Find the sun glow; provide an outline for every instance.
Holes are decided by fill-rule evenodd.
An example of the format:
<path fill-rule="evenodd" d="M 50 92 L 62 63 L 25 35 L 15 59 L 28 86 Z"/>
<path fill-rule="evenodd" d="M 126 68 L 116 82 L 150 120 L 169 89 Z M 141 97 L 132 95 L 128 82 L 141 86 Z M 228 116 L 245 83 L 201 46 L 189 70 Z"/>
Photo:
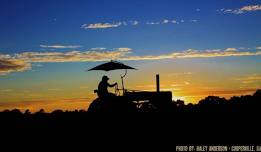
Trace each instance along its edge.
<path fill-rule="evenodd" d="M 174 101 L 181 100 L 185 101 L 187 99 L 185 97 L 179 96 L 172 96 L 172 100 Z"/>

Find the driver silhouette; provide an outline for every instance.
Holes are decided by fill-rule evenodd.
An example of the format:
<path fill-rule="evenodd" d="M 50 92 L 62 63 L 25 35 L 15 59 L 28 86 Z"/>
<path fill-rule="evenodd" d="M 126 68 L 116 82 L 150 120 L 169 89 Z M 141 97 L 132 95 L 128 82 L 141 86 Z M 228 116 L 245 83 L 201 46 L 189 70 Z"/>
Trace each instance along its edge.
<path fill-rule="evenodd" d="M 108 97 L 115 96 L 114 94 L 110 93 L 109 94 L 108 87 L 113 87 L 117 85 L 117 83 L 111 84 L 108 83 L 109 78 L 107 76 L 103 76 L 101 81 L 98 86 L 98 90 L 97 93 L 99 97 Z"/>

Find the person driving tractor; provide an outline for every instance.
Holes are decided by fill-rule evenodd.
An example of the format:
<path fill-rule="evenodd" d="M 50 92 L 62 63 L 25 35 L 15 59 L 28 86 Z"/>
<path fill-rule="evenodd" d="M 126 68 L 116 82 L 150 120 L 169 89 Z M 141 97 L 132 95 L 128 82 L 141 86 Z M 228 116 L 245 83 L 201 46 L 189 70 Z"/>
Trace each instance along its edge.
<path fill-rule="evenodd" d="M 110 93 L 109 94 L 108 87 L 114 87 L 119 84 L 115 83 L 113 84 L 109 84 L 108 82 L 109 78 L 107 76 L 103 76 L 101 82 L 99 83 L 97 93 L 99 97 L 108 97 L 115 96 L 114 94 Z"/>

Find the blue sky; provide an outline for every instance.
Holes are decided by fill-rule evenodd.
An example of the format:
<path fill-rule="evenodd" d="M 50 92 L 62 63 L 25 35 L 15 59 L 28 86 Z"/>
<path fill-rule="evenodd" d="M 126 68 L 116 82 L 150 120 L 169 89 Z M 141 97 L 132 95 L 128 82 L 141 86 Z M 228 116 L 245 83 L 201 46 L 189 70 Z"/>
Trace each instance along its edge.
<path fill-rule="evenodd" d="M 223 8 L 228 9 L 230 8 L 235 9 L 243 6 L 260 4 L 258 0 L 254 0 L 236 1 L 232 0 L 206 1 L 175 1 L 171 0 L 155 1 L 148 1 L 144 0 L 140 1 L 109 1 L 101 0 L 55 1 L 36 1 L 32 0 L 22 1 L 15 0 L 7 1 L 1 1 L 0 11 L 1 15 L 0 28 L 1 35 L 0 40 L 0 48 L 1 52 L 40 51 L 39 44 L 45 44 L 82 45 L 83 50 L 95 47 L 117 48 L 118 47 L 129 47 L 140 51 L 139 53 L 146 54 L 146 50 L 150 50 L 149 55 L 153 49 L 156 54 L 163 51 L 184 50 L 189 48 L 204 49 L 209 49 L 233 47 L 251 47 L 260 45 L 260 37 L 261 31 L 256 29 L 261 26 L 260 12 L 252 12 L 239 15 L 231 14 L 225 14 L 215 11 Z M 87 30 L 80 27 L 84 24 L 99 23 L 113 23 L 127 21 L 138 21 L 140 26 L 131 26 L 107 29 Z M 150 26 L 145 22 L 161 22 L 165 19 L 179 21 L 184 20 L 184 23 L 176 25 L 171 24 Z M 197 23 L 189 22 L 197 19 Z"/>

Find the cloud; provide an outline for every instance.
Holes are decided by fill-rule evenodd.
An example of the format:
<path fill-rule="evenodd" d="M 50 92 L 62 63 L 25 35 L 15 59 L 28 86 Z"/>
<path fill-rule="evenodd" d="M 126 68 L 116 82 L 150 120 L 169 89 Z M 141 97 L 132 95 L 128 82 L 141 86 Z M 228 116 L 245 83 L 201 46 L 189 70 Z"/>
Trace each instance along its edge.
<path fill-rule="evenodd" d="M 154 25 L 167 24 L 179 24 L 179 22 L 177 20 L 173 20 L 165 19 L 164 20 L 155 22 L 146 22 L 147 25 Z M 182 20 L 181 19 L 180 23 L 183 23 L 186 21 Z M 192 21 L 196 21 L 198 20 L 194 20 Z"/>
<path fill-rule="evenodd" d="M 133 21 L 125 21 L 113 23 L 98 23 L 88 24 L 84 24 L 80 27 L 86 29 L 101 29 L 112 28 L 116 28 L 122 26 L 126 26 L 130 25 L 135 26 L 139 24 L 139 21 L 135 20 Z"/>
<path fill-rule="evenodd" d="M 96 51 L 91 50 L 89 51 L 80 51 L 58 52 L 25 52 L 12 55 L 7 54 L 5 55 L 0 55 L 0 74 L 2 75 L 7 74 L 11 72 L 20 72 L 25 71 L 31 69 L 31 63 L 62 62 L 90 62 L 99 61 L 120 60 L 153 60 L 172 59 L 195 58 L 209 58 L 218 57 L 241 56 L 257 56 L 261 55 L 261 51 L 252 52 L 246 51 L 235 51 L 235 48 L 220 49 L 204 50 L 200 50 L 190 49 L 183 51 L 175 51 L 171 53 L 158 55 L 135 56 L 131 55 L 133 49 L 129 48 L 117 48 L 110 51 L 104 51 L 106 50 Z"/>
<path fill-rule="evenodd" d="M 190 20 L 190 21 L 195 23 L 199 21 L 195 19 L 192 20 Z"/>
<path fill-rule="evenodd" d="M 188 49 L 188 50 L 180 52 L 175 52 L 167 54 L 164 54 L 156 56 L 132 56 L 122 57 L 121 60 L 152 60 L 169 59 L 173 59 L 180 58 L 178 59 L 187 58 L 206 58 L 221 57 L 240 56 L 257 56 L 261 55 L 261 51 L 254 52 L 242 51 L 229 51 L 217 49 L 211 50 L 200 50 Z"/>
<path fill-rule="evenodd" d="M 229 52 L 233 52 L 238 50 L 235 48 L 228 48 L 226 49 L 225 50 L 225 51 Z"/>
<path fill-rule="evenodd" d="M 257 82 L 261 83 L 261 75 L 259 74 L 253 74 L 243 77 L 238 78 L 234 78 L 234 80 L 239 81 L 244 84 L 259 83 Z"/>
<path fill-rule="evenodd" d="M 169 20 L 165 19 L 164 19 L 162 23 L 164 24 L 168 24 L 169 22 Z"/>
<path fill-rule="evenodd" d="M 87 29 L 102 29 L 111 28 L 115 28 L 120 26 L 123 25 L 122 22 L 117 22 L 119 23 L 100 23 L 88 24 L 84 24 L 83 23 L 82 28 Z"/>
<path fill-rule="evenodd" d="M 190 82 L 186 81 L 185 81 L 181 83 L 177 83 L 170 85 L 173 87 L 181 87 L 185 86 L 190 85 Z"/>
<path fill-rule="evenodd" d="M 196 10 L 197 12 L 201 11 L 201 9 L 197 8 Z"/>
<path fill-rule="evenodd" d="M 10 89 L 2 89 L 1 91 L 0 89 L 0 93 L 3 92 L 3 93 L 12 92 L 14 90 Z"/>
<path fill-rule="evenodd" d="M 92 51 L 99 51 L 106 50 L 106 48 L 102 47 L 97 47 L 95 48 L 91 48 Z"/>
<path fill-rule="evenodd" d="M 179 77 L 182 76 L 180 77 L 189 76 L 193 74 L 194 73 L 190 72 L 175 72 L 177 73 L 172 73 L 168 74 L 168 77 Z"/>
<path fill-rule="evenodd" d="M 113 51 L 87 51 L 83 52 L 79 51 L 59 52 L 26 52 L 18 54 L 15 55 L 14 58 L 28 62 L 82 62 L 101 61 L 106 61 L 108 60 L 121 58 L 123 56 L 129 53 L 129 51 L 126 51 L 125 48 L 120 48 Z"/>
<path fill-rule="evenodd" d="M 261 10 L 261 5 L 251 5 L 249 6 L 245 6 L 240 9 L 242 11 L 257 11 Z"/>
<path fill-rule="evenodd" d="M 123 53 L 124 51 L 127 52 L 131 51 L 133 49 L 129 48 L 117 48 L 114 50 L 118 51 L 122 51 Z"/>
<path fill-rule="evenodd" d="M 227 13 L 236 14 L 242 14 L 248 12 L 250 12 L 261 11 L 261 5 L 251 5 L 247 6 L 244 6 L 238 9 L 223 9 L 225 8 L 217 10 L 219 12 Z"/>
<path fill-rule="evenodd" d="M 41 48 L 46 48 L 61 49 L 74 49 L 82 47 L 79 45 L 62 45 L 56 44 L 58 45 L 40 45 Z"/>
<path fill-rule="evenodd" d="M 190 82 L 186 81 L 183 83 L 186 85 L 190 85 Z"/>
<path fill-rule="evenodd" d="M 12 72 L 19 72 L 31 69 L 31 64 L 27 62 L 25 62 L 19 59 L 16 60 L 16 59 L 1 58 L 1 55 L 0 57 L 0 75 L 5 75 Z"/>
<path fill-rule="evenodd" d="M 132 25 L 138 25 L 140 23 L 137 21 L 132 21 L 132 23 L 131 21 Z"/>
<path fill-rule="evenodd" d="M 216 90 L 208 91 L 204 94 L 222 95 L 238 95 L 253 94 L 256 90 L 256 88 L 250 88 L 246 89 L 232 90 Z"/>
<path fill-rule="evenodd" d="M 159 22 L 148 22 L 145 24 L 150 25 L 159 25 L 161 23 Z"/>
<path fill-rule="evenodd" d="M 51 88 L 46 90 L 51 91 L 57 92 L 55 91 L 61 91 L 61 89 L 53 88 Z"/>
<path fill-rule="evenodd" d="M 131 21 L 123 21 L 112 23 L 99 23 L 87 24 L 83 24 L 81 27 L 81 28 L 86 29 L 101 29 L 112 28 L 116 28 L 122 26 L 136 26 L 140 24 L 141 24 L 138 20 L 133 20 Z M 166 19 L 161 19 L 163 20 L 159 20 L 155 22 L 153 21 L 148 21 L 142 24 L 144 24 L 149 25 L 153 25 L 170 24 L 178 24 L 180 23 L 176 20 Z M 191 20 L 191 22 L 198 22 L 198 20 L 197 20 L 193 19 L 195 20 Z M 186 22 L 183 19 L 179 22 L 182 23 Z"/>
<path fill-rule="evenodd" d="M 251 48 L 240 47 L 237 49 L 244 50 L 251 50 Z"/>
<path fill-rule="evenodd" d="M 130 53 L 131 48 L 118 48 L 113 51 L 87 51 L 83 52 L 79 51 L 59 52 L 25 52 L 17 54 L 11 55 L 0 55 L 0 75 L 5 75 L 12 72 L 21 72 L 26 71 L 31 69 L 32 65 L 32 63 L 36 63 L 57 62 L 82 62 L 103 61 L 107 61 L 109 60 L 121 58 L 121 57 L 126 55 L 126 54 Z"/>
<path fill-rule="evenodd" d="M 172 20 L 171 23 L 173 23 L 173 24 L 178 24 L 178 22 L 176 20 Z M 183 20 L 182 20 L 183 21 Z M 183 23 L 183 22 L 182 22 Z"/>

